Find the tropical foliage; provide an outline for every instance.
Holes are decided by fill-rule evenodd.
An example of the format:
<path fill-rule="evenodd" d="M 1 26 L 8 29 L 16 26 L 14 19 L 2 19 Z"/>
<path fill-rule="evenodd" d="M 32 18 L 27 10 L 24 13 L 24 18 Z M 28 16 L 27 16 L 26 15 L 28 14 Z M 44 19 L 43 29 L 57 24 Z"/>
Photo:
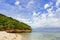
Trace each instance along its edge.
<path fill-rule="evenodd" d="M 28 25 L 22 22 L 18 21 L 17 20 L 10 17 L 8 17 L 2 14 L 0 14 L 0 30 L 13 29 L 26 30 L 32 30 L 32 28 Z"/>

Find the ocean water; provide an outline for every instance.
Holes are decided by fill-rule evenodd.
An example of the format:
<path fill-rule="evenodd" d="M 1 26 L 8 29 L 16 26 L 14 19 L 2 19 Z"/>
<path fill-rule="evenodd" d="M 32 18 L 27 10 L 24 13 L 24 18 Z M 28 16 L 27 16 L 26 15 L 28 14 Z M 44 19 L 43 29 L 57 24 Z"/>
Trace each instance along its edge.
<path fill-rule="evenodd" d="M 20 40 L 60 40 L 60 32 L 34 32 L 30 33 L 20 33 L 21 36 L 22 34 L 22 39 Z"/>

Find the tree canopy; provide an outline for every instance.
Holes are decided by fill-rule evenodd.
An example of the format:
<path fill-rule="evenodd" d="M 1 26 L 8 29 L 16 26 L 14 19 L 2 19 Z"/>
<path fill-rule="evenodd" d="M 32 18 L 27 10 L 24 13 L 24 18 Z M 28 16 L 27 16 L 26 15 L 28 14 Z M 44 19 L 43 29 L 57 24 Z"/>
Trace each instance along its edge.
<path fill-rule="evenodd" d="M 13 29 L 26 30 L 32 30 L 32 28 L 28 25 L 24 23 L 12 18 L 13 17 L 8 17 L 2 14 L 0 14 L 0 30 Z"/>

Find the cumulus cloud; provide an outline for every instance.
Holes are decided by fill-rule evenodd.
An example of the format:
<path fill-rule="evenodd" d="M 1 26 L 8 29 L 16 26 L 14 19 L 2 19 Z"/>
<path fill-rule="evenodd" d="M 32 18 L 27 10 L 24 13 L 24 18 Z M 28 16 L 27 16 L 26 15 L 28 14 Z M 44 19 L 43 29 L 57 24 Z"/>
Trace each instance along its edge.
<path fill-rule="evenodd" d="M 34 22 L 30 25 L 36 28 L 37 27 L 60 27 L 60 20 L 59 22 L 60 18 L 56 17 L 58 16 L 57 11 L 55 14 L 51 11 L 52 12 L 48 12 L 48 14 L 42 14 L 38 17 L 33 17 Z M 59 13 L 59 15 L 60 15 L 60 14 Z"/>
<path fill-rule="evenodd" d="M 20 3 L 21 2 L 17 1 L 16 0 L 15 5 L 19 5 Z"/>
<path fill-rule="evenodd" d="M 34 16 L 38 16 L 40 13 L 41 12 L 36 13 L 34 10 L 32 15 Z"/>
<path fill-rule="evenodd" d="M 45 7 L 45 9 L 49 7 L 49 4 L 45 4 L 44 9 Z"/>
<path fill-rule="evenodd" d="M 32 18 L 31 16 L 32 20 L 30 21 L 27 20 L 29 19 L 23 19 L 22 21 L 26 23 L 31 26 L 33 27 L 31 28 L 43 27 L 60 27 L 60 9 L 58 8 L 56 12 L 50 11 L 53 9 L 48 9 L 48 13 L 44 13 L 40 15 L 38 13 L 34 12 L 33 13 Z M 39 16 L 38 17 L 38 15 L 39 15 Z M 33 22 L 32 23 L 32 21 L 33 21 Z"/>

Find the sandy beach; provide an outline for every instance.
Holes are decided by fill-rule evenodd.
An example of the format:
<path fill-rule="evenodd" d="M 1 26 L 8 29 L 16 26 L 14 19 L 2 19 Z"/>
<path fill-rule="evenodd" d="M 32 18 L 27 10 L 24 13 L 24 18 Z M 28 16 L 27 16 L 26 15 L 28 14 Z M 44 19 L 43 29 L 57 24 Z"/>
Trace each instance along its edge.
<path fill-rule="evenodd" d="M 22 40 L 22 36 L 20 34 L 8 33 L 4 31 L 0 31 L 0 40 Z"/>

